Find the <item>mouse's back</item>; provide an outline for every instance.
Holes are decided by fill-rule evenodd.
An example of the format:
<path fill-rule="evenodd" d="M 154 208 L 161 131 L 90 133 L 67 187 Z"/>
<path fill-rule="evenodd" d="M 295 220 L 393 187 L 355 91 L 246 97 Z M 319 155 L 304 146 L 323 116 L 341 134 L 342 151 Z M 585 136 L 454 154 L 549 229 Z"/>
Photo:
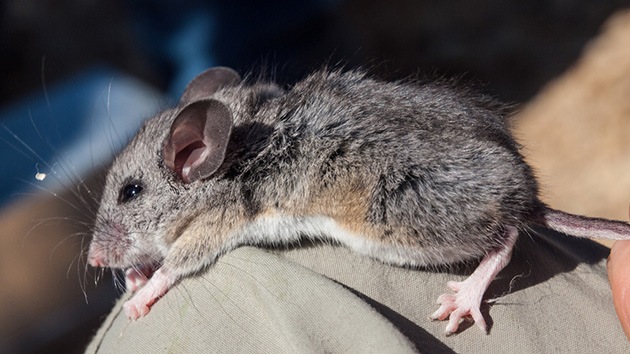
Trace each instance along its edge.
<path fill-rule="evenodd" d="M 254 177 L 246 182 L 268 206 L 275 200 L 287 200 L 294 210 L 308 209 L 307 205 L 312 196 L 336 190 L 340 197 L 356 198 L 340 191 L 339 182 L 366 195 L 365 221 L 393 239 L 422 246 L 453 244 L 475 249 L 470 252 L 479 255 L 502 240 L 498 236 L 506 224 L 521 228 L 538 210 L 536 182 L 529 167 L 524 162 L 505 122 L 507 110 L 490 98 L 441 84 L 385 83 L 366 78 L 362 73 L 320 71 L 300 82 L 282 96 L 267 103 L 272 107 L 264 111 L 275 113 L 267 148 L 246 164 L 248 175 Z M 251 117 L 270 122 L 270 117 Z"/>

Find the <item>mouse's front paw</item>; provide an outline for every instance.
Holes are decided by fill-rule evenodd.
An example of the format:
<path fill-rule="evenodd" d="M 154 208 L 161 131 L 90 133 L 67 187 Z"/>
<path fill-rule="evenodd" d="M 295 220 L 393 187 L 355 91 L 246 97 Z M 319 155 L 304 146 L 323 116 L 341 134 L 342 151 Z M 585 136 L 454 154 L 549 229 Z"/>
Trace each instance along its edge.
<path fill-rule="evenodd" d="M 133 298 L 125 302 L 123 306 L 126 315 L 128 319 L 132 320 L 136 320 L 139 318 L 144 316 L 149 313 L 151 307 L 147 304 L 141 302 L 139 303 L 134 296 Z"/>
<path fill-rule="evenodd" d="M 463 282 L 449 282 L 447 285 L 450 289 L 456 292 L 455 294 L 444 294 L 438 297 L 437 303 L 440 304 L 440 308 L 429 317 L 434 320 L 445 320 L 448 316 L 449 320 L 445 333 L 448 337 L 457 331 L 460 323 L 466 316 L 471 316 L 477 326 L 487 333 L 487 328 L 485 320 L 480 310 L 481 297 L 483 294 L 483 289 L 481 292 L 476 288 L 465 281 Z"/>
<path fill-rule="evenodd" d="M 175 282 L 169 274 L 169 273 L 159 269 L 153 275 L 146 283 L 146 284 L 135 293 L 131 299 L 126 302 L 123 306 L 127 316 L 130 320 L 135 320 L 148 314 L 151 308 L 159 298 L 161 298 L 168 290 L 171 284 Z"/>

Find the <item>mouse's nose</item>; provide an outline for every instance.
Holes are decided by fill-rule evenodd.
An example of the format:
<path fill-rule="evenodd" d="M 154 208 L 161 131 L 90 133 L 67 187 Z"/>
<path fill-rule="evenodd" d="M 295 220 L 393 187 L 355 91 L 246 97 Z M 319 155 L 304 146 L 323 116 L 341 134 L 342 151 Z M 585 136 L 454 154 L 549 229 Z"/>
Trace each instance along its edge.
<path fill-rule="evenodd" d="M 95 251 L 91 248 L 88 253 L 88 262 L 91 266 L 96 267 L 106 267 L 107 265 L 105 258 L 103 254 Z"/>
<path fill-rule="evenodd" d="M 105 263 L 103 259 L 102 258 L 90 257 L 88 261 L 89 264 L 94 267 L 105 267 Z"/>

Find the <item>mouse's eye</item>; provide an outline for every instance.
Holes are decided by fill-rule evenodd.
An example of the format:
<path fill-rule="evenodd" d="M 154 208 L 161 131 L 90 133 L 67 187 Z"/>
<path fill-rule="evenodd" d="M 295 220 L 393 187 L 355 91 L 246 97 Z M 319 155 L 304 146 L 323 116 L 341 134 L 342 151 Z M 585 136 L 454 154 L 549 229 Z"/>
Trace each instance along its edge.
<path fill-rule="evenodd" d="M 125 203 L 135 198 L 142 192 L 143 188 L 141 184 L 137 182 L 133 182 L 131 183 L 126 185 L 121 189 L 119 197 L 119 203 Z"/>

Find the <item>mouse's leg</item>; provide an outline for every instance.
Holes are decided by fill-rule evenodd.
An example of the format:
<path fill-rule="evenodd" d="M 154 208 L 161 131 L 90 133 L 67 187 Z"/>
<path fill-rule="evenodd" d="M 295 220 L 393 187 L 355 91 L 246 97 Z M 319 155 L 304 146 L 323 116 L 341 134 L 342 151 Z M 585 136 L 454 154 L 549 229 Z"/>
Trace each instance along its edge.
<path fill-rule="evenodd" d="M 208 225 L 208 221 L 202 217 L 191 221 L 171 246 L 162 263 L 161 267 L 156 270 L 143 287 L 138 290 L 123 306 L 128 318 L 134 320 L 144 316 L 149 313 L 152 306 L 174 286 L 181 279 L 198 272 L 214 262 L 220 255 L 235 247 L 237 243 L 228 243 L 224 235 L 230 235 L 234 226 L 228 227 L 224 224 L 214 223 Z"/>
<path fill-rule="evenodd" d="M 439 297 L 437 301 L 441 305 L 437 311 L 433 313 L 430 317 L 436 320 L 443 320 L 449 317 L 449 322 L 446 328 L 446 335 L 451 335 L 457 331 L 459 324 L 463 317 L 467 316 L 471 316 L 478 327 L 487 333 L 486 323 L 480 311 L 480 307 L 483 296 L 490 283 L 503 268 L 509 263 L 514 245 L 518 235 L 518 230 L 512 226 L 507 226 L 506 233 L 505 244 L 501 247 L 494 250 L 485 256 L 473 273 L 466 279 L 460 282 L 448 281 L 447 286 L 456 293 L 454 294 L 444 294 Z"/>
<path fill-rule="evenodd" d="M 124 303 L 123 307 L 128 318 L 134 320 L 144 316 L 149 313 L 152 306 L 162 297 L 181 279 L 197 272 L 207 264 L 209 259 L 215 259 L 217 254 L 213 257 L 209 256 L 209 252 L 200 252 L 195 255 L 185 254 L 183 255 L 189 263 L 185 264 L 174 262 L 173 258 L 179 259 L 183 258 L 180 252 L 170 252 L 165 259 L 163 265 L 157 269 L 144 285 L 127 301 Z M 178 249 L 178 247 L 173 248 Z"/>

